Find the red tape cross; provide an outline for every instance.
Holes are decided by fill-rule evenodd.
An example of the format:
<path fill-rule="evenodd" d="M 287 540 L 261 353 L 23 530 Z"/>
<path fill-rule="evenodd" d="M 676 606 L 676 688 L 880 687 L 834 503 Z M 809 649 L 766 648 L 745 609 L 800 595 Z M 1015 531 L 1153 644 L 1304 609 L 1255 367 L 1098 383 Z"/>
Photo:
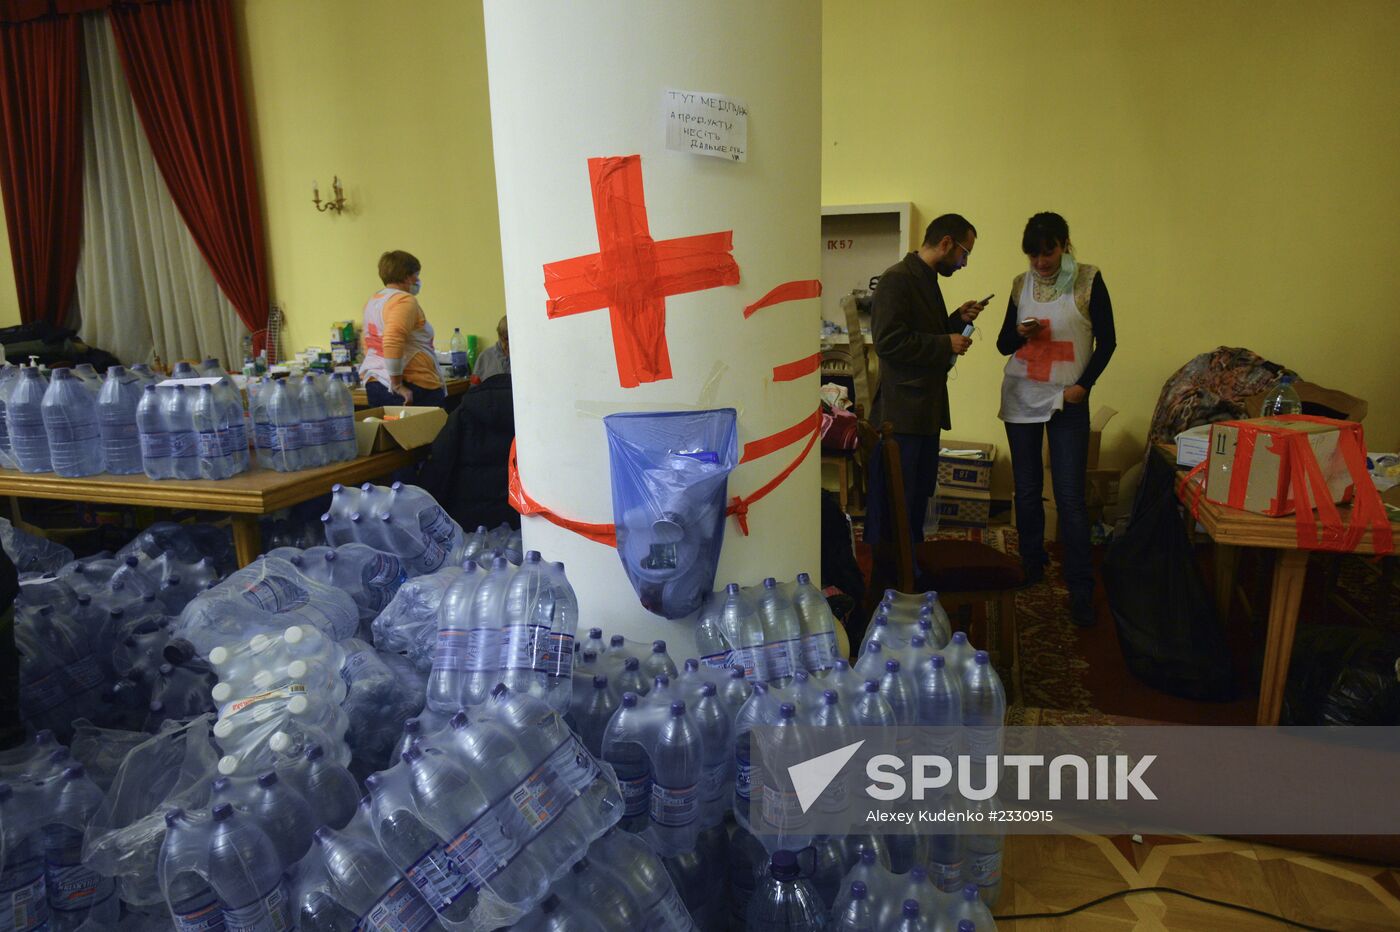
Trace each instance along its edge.
<path fill-rule="evenodd" d="M 818 280 L 800 280 L 783 283 L 775 287 L 757 301 L 745 307 L 743 315 L 746 319 L 760 309 L 784 302 L 819 297 L 822 293 L 822 283 Z"/>
<path fill-rule="evenodd" d="M 734 496 L 725 513 L 735 516 L 744 535 L 749 533 L 747 518 L 749 507 L 777 488 L 806 458 L 820 433 L 821 411 L 817 411 L 791 427 L 746 444 L 740 464 L 768 455 L 807 436 L 807 442 L 794 459 L 770 481 L 745 497 Z M 563 517 L 540 503 L 525 492 L 519 475 L 515 441 L 512 442 L 508 464 L 508 495 L 511 506 L 523 516 L 537 515 L 554 524 L 601 544 L 616 548 L 616 526 L 612 524 L 589 523 Z"/>
<path fill-rule="evenodd" d="M 1049 318 L 1039 318 L 1040 325 L 1024 346 L 1015 353 L 1015 357 L 1024 361 L 1027 367 L 1027 376 L 1030 380 L 1045 382 L 1049 380 L 1053 363 L 1057 361 L 1073 361 L 1075 357 L 1074 344 L 1070 341 L 1053 341 Z"/>
<path fill-rule="evenodd" d="M 654 242 L 650 234 L 643 188 L 640 155 L 588 159 L 600 252 L 544 265 L 547 315 L 552 318 L 608 308 L 620 385 L 628 388 L 673 377 L 665 331 L 666 297 L 740 282 L 740 270 L 732 255 L 732 230 Z"/>

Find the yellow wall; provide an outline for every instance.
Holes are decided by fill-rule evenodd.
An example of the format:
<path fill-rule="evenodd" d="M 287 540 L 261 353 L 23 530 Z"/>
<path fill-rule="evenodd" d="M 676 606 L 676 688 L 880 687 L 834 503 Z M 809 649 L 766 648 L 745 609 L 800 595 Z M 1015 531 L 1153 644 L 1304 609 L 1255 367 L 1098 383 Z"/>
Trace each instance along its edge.
<path fill-rule="evenodd" d="M 423 262 L 423 305 L 444 349 L 453 327 L 491 339 L 504 306 L 481 6 L 464 0 L 236 0 L 264 202 L 272 292 L 290 321 L 281 346 L 290 353 L 312 344 L 327 348 L 331 321 L 358 318 L 365 299 L 380 286 L 375 268 L 379 254 L 396 247 L 413 253 Z M 317 179 L 324 198 L 336 173 L 342 181 L 349 206 L 344 216 L 316 212 L 311 202 L 311 184 Z"/>
<path fill-rule="evenodd" d="M 1122 411 L 1104 439 L 1105 457 L 1124 466 L 1138 455 L 1162 382 L 1191 356 L 1221 344 L 1246 346 L 1314 381 L 1370 399 L 1367 438 L 1375 449 L 1394 449 L 1400 438 L 1396 356 L 1400 353 L 1399 164 L 1400 140 L 1400 4 L 1382 0 L 1321 4 L 1282 0 L 1152 3 L 1115 0 L 938 2 L 824 0 L 823 201 L 827 204 L 913 201 L 919 230 L 938 213 L 957 210 L 981 231 L 970 266 L 943 284 L 950 305 L 997 292 L 979 337 L 951 387 L 955 438 L 1006 441 L 996 415 L 1002 360 L 993 346 L 1013 276 L 1025 267 L 1018 243 L 1027 216 L 1052 209 L 1066 216 L 1080 258 L 1101 266 L 1115 305 L 1119 349 L 1092 398 Z"/>
<path fill-rule="evenodd" d="M 20 318 L 16 285 L 13 273 L 13 266 L 10 255 L 7 225 L 0 222 L 0 328 L 19 324 Z"/>

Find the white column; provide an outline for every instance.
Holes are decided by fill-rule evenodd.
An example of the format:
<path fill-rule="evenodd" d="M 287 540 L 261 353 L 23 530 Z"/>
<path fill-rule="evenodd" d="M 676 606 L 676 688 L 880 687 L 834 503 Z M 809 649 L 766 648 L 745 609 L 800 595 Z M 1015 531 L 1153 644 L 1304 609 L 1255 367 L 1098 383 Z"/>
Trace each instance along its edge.
<path fill-rule="evenodd" d="M 660 2 L 651 0 L 484 0 L 485 27 L 520 474 L 525 491 L 558 514 L 587 522 L 612 523 L 609 460 L 602 415 L 612 412 L 736 407 L 740 445 L 790 427 L 817 408 L 817 375 L 774 383 L 772 368 L 818 351 L 819 301 L 805 300 L 773 305 L 745 320 L 743 309 L 783 282 L 820 278 L 820 4 L 807 0 Z M 665 315 L 672 379 L 621 387 L 607 309 L 549 319 L 543 266 L 599 250 L 587 160 L 640 154 L 650 234 L 656 241 L 730 230 L 741 283 L 665 298 Z M 716 585 L 819 572 L 819 447 L 813 447 L 800 468 L 749 511 L 750 537 L 729 518 Z M 533 516 L 523 520 L 525 545 L 563 563 L 581 601 L 581 624 L 638 639 L 669 638 L 676 657 L 693 655 L 692 625 L 667 621 L 642 609 L 615 551 Z M 667 90 L 703 92 L 742 101 L 748 112 L 746 162 L 733 162 L 666 148 Z M 804 447 L 802 441 L 739 466 L 729 477 L 729 496 L 749 494 L 786 467 Z"/>

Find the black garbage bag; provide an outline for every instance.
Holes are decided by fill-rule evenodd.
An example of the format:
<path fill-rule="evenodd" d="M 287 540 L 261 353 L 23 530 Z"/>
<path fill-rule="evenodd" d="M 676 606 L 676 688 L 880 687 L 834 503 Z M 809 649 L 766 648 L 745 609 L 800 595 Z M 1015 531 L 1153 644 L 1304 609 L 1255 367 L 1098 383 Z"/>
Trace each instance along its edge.
<path fill-rule="evenodd" d="M 1112 540 L 1103 564 L 1103 575 L 1125 662 L 1134 675 L 1155 688 L 1174 695 L 1197 700 L 1228 700 L 1232 695 L 1229 656 L 1210 593 L 1200 575 L 1174 491 L 1175 471 L 1161 457 L 1149 454 L 1125 534 Z"/>
<path fill-rule="evenodd" d="M 1400 680 L 1397 676 L 1397 663 L 1400 659 L 1400 637 L 1393 633 L 1358 627 L 1304 625 L 1298 629 L 1288 676 L 1282 722 L 1293 725 L 1400 725 Z"/>

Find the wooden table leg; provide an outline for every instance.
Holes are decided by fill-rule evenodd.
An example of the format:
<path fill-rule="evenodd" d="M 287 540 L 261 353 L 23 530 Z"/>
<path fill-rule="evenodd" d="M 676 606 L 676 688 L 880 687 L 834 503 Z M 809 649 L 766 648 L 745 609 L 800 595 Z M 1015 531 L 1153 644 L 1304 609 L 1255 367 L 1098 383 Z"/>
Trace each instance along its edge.
<path fill-rule="evenodd" d="M 1215 604 L 1218 621 L 1223 625 L 1227 622 L 1232 604 L 1239 556 L 1239 547 L 1234 545 L 1216 544 L 1214 561 L 1215 575 Z"/>
<path fill-rule="evenodd" d="M 1284 550 L 1277 552 L 1269 606 L 1266 645 L 1261 676 L 1260 695 L 1256 721 L 1260 725 L 1277 725 L 1280 718 L 1309 553 L 1301 550 Z"/>
<path fill-rule="evenodd" d="M 246 514 L 233 514 L 231 520 L 236 556 L 240 568 L 249 565 L 260 555 L 262 546 L 260 530 L 257 516 Z"/>

